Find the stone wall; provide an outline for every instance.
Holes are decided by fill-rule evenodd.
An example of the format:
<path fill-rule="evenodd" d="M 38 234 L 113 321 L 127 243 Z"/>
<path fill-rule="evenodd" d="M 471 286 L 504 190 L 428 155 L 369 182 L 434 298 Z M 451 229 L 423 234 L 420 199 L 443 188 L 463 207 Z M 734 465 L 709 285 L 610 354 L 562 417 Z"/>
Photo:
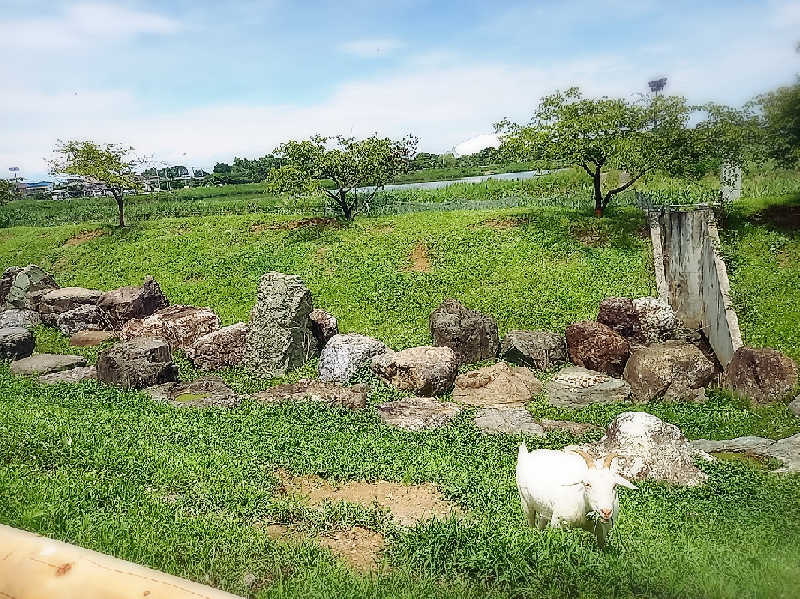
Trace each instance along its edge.
<path fill-rule="evenodd" d="M 734 353 L 742 344 L 737 315 L 731 303 L 729 284 L 726 267 L 719 253 L 719 236 L 712 211 L 705 206 L 689 210 L 677 210 L 668 208 L 650 212 L 651 236 L 653 243 L 657 286 L 660 297 L 668 301 L 686 327 L 703 331 L 723 368 L 729 363 Z"/>

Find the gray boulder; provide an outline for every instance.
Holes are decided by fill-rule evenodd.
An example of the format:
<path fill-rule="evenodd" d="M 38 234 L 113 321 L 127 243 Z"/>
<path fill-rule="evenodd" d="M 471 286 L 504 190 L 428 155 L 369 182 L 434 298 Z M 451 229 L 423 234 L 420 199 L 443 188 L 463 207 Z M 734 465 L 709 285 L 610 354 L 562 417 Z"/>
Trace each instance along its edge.
<path fill-rule="evenodd" d="M 637 314 L 641 336 L 645 343 L 657 343 L 671 338 L 674 334 L 678 325 L 678 320 L 671 306 L 664 300 L 653 297 L 642 297 L 633 300 L 634 309 Z"/>
<path fill-rule="evenodd" d="M 434 345 L 450 347 L 455 353 L 460 364 L 477 362 L 495 357 L 500 349 L 497 322 L 491 317 L 469 309 L 455 299 L 446 299 L 431 315 L 429 319 L 429 326 Z"/>
<path fill-rule="evenodd" d="M 798 395 L 793 401 L 788 404 L 788 408 L 790 412 L 796 416 L 800 417 L 800 395 Z"/>
<path fill-rule="evenodd" d="M 568 350 L 572 362 L 579 366 L 613 376 L 621 376 L 630 353 L 629 343 L 617 332 L 605 325 L 594 321 L 584 321 L 568 326 L 565 333 Z"/>
<path fill-rule="evenodd" d="M 356 373 L 360 368 L 370 366 L 373 358 L 388 351 L 388 347 L 380 341 L 367 336 L 356 334 L 339 334 L 331 338 L 322 351 L 318 368 L 320 380 L 327 382 L 337 382 L 345 385 Z"/>
<path fill-rule="evenodd" d="M 142 286 L 126 286 L 104 293 L 97 304 L 108 313 L 113 327 L 119 329 L 128 321 L 136 319 L 142 319 L 153 314 L 159 310 L 169 306 L 169 302 L 159 285 L 151 276 L 146 276 Z"/>
<path fill-rule="evenodd" d="M 542 392 L 543 386 L 530 369 L 522 367 L 510 366 L 502 361 L 496 364 L 460 374 L 456 379 L 452 398 L 456 402 L 484 408 L 524 408 L 532 399 L 534 395 Z"/>
<path fill-rule="evenodd" d="M 0 329 L 0 360 L 18 360 L 30 356 L 33 352 L 35 345 L 34 335 L 29 329 L 21 327 L 8 327 Z"/>
<path fill-rule="evenodd" d="M 198 379 L 189 383 L 175 382 L 169 382 L 150 387 L 146 391 L 154 400 L 166 402 L 179 407 L 201 407 L 206 408 L 213 407 L 234 408 L 241 402 L 236 393 L 220 379 L 211 377 Z"/>
<path fill-rule="evenodd" d="M 162 339 L 168 342 L 172 350 L 179 349 L 189 352 L 200 337 L 219 329 L 219 318 L 211 309 L 184 305 L 173 305 L 159 310 L 147 317 L 128 321 L 123 327 L 120 334 L 120 339 L 126 341 L 141 337 L 149 337 Z"/>
<path fill-rule="evenodd" d="M 38 376 L 73 369 L 73 368 L 86 366 L 86 360 L 83 356 L 75 355 L 47 354 L 34 354 L 29 357 L 12 362 L 10 368 L 12 374 L 31 376 Z"/>
<path fill-rule="evenodd" d="M 511 330 L 503 339 L 500 346 L 500 357 L 507 362 L 539 370 L 545 370 L 557 365 L 565 363 L 567 359 L 567 349 L 564 335 L 549 331 L 538 331 Z"/>
<path fill-rule="evenodd" d="M 25 309 L 9 309 L 4 311 L 0 312 L 0 328 L 20 327 L 25 328 L 33 328 L 41 323 L 41 319 L 38 313 L 34 311 Z"/>
<path fill-rule="evenodd" d="M 12 267 L 6 270 L 3 276 L 4 281 L 3 286 L 9 288 L 4 300 L 7 308 L 38 310 L 41 297 L 50 291 L 59 288 L 53 276 L 35 265 L 29 265 L 23 268 Z"/>
<path fill-rule="evenodd" d="M 0 308 L 4 307 L 13 282 L 16 276 L 22 271 L 21 267 L 12 266 L 5 269 L 0 279 Z"/>
<path fill-rule="evenodd" d="M 577 446 L 568 446 L 565 450 L 580 449 L 597 459 L 616 453 L 619 457 L 615 464 L 621 475 L 632 480 L 650 480 L 667 482 L 678 485 L 695 486 L 701 484 L 707 479 L 707 475 L 697 468 L 695 461 L 698 452 L 675 425 L 664 422 L 655 416 L 644 412 L 624 412 L 612 421 L 608 427 L 605 436 L 596 444 Z"/>
<path fill-rule="evenodd" d="M 800 432 L 790 437 L 777 440 L 754 436 L 748 436 L 725 440 L 715 440 L 699 439 L 691 442 L 693 448 L 702 456 L 719 452 L 734 453 L 740 453 L 757 457 L 772 458 L 781 462 L 782 466 L 774 472 L 783 473 L 795 473 L 800 472 Z"/>
<path fill-rule="evenodd" d="M 67 287 L 52 290 L 43 295 L 39 302 L 38 311 L 44 323 L 53 326 L 57 326 L 57 322 L 58 316 L 84 305 L 92 306 L 96 306 L 102 294 L 101 291 L 77 287 Z"/>
<path fill-rule="evenodd" d="M 504 409 L 490 408 L 477 410 L 475 418 L 475 424 L 478 429 L 489 434 L 524 434 L 541 437 L 545 435 L 544 429 L 525 408 L 508 408 Z"/>
<path fill-rule="evenodd" d="M 693 344 L 683 341 L 672 340 L 636 349 L 632 352 L 624 371 L 624 379 L 630 384 L 633 396 L 636 401 L 645 402 L 662 398 L 669 401 L 692 399 L 703 396 L 702 389 L 713 380 L 715 373 L 714 364 Z"/>
<path fill-rule="evenodd" d="M 797 366 L 791 358 L 773 349 L 767 348 L 760 348 L 740 347 L 734 354 L 725 372 L 724 383 L 727 388 L 754 401 L 764 403 L 778 401 L 784 398 L 794 389 L 798 381 L 798 371 Z"/>
<path fill-rule="evenodd" d="M 372 359 L 372 371 L 396 388 L 422 396 L 440 395 L 452 389 L 455 380 L 458 373 L 458 364 L 455 353 L 448 347 L 419 346 L 410 348 L 397 352 L 389 351 L 376 356 Z"/>
<path fill-rule="evenodd" d="M 108 330 L 112 328 L 111 322 L 107 313 L 96 305 L 84 304 L 66 312 L 60 314 L 56 317 L 55 326 L 65 335 L 72 335 L 78 332 L 88 330 Z"/>
<path fill-rule="evenodd" d="M 577 366 L 571 366 L 561 369 L 546 385 L 546 394 L 549 404 L 561 407 L 579 408 L 596 403 L 619 403 L 627 401 L 631 394 L 631 389 L 627 382 L 609 376 L 599 372 L 593 371 Z"/>
<path fill-rule="evenodd" d="M 211 332 L 197 339 L 188 355 L 195 365 L 202 370 L 215 370 L 227 367 L 236 366 L 242 363 L 245 358 L 247 337 L 247 325 L 243 323 L 237 323 Z"/>
<path fill-rule="evenodd" d="M 302 365 L 310 358 L 318 355 L 319 351 L 312 330 L 309 316 L 313 308 L 311 293 L 299 276 L 273 272 L 262 275 L 259 285 L 256 303 L 251 313 L 247 336 L 246 361 L 250 366 L 259 370 L 266 376 L 280 376 Z"/>
<path fill-rule="evenodd" d="M 76 367 L 68 370 L 42 375 L 38 378 L 39 382 L 45 384 L 73 383 L 77 383 L 88 380 L 95 380 L 97 377 L 95 366 L 84 366 L 82 367 Z"/>
<path fill-rule="evenodd" d="M 367 392 L 367 387 L 363 384 L 348 386 L 342 386 L 336 383 L 326 382 L 315 380 L 302 379 L 296 383 L 278 385 L 258 393 L 253 396 L 255 400 L 271 403 L 283 401 L 309 401 L 318 402 L 341 406 L 350 409 L 361 409 L 366 406 Z"/>
<path fill-rule="evenodd" d="M 411 431 L 427 430 L 446 426 L 450 421 L 463 410 L 454 403 L 440 401 L 430 398 L 410 397 L 404 399 L 388 402 L 377 406 L 378 413 L 382 421 L 387 424 Z"/>
<path fill-rule="evenodd" d="M 312 332 L 319 348 L 322 349 L 333 336 L 339 334 L 338 323 L 337 319 L 329 313 L 320 309 L 313 309 L 309 316 L 311 323 Z"/>
<path fill-rule="evenodd" d="M 159 339 L 140 337 L 124 342 L 118 343 L 102 352 L 98 358 L 96 366 L 98 379 L 103 382 L 130 389 L 140 389 L 167 382 L 177 381 L 178 375 L 177 366 L 173 363 L 169 344 L 165 341 Z"/>

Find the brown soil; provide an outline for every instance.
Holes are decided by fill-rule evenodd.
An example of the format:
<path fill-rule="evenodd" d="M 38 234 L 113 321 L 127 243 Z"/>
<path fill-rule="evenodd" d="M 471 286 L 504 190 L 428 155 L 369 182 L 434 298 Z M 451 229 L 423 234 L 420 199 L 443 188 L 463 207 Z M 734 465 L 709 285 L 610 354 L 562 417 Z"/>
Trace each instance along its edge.
<path fill-rule="evenodd" d="M 76 246 L 87 242 L 100 237 L 104 235 L 104 231 L 101 229 L 97 229 L 92 231 L 87 231 L 80 233 L 80 234 L 65 241 L 64 245 L 71 246 Z"/>
<path fill-rule="evenodd" d="M 403 526 L 413 526 L 421 521 L 432 518 L 444 518 L 459 511 L 456 505 L 445 500 L 434 484 L 411 485 L 382 481 L 370 483 L 359 481 L 351 481 L 337 485 L 314 475 L 294 476 L 286 472 L 281 471 L 276 473 L 281 482 L 286 493 L 306 497 L 311 505 L 320 505 L 327 501 L 344 501 L 370 507 L 377 505 L 388 510 L 396 521 Z"/>
<path fill-rule="evenodd" d="M 406 270 L 412 272 L 431 272 L 432 269 L 427 249 L 425 245 L 420 242 L 415 247 L 409 257 L 411 263 Z"/>
<path fill-rule="evenodd" d="M 608 244 L 608 235 L 591 224 L 580 224 L 572 227 L 570 232 L 575 239 L 587 247 L 602 247 Z"/>
<path fill-rule="evenodd" d="M 327 227 L 340 227 L 340 222 L 334 218 L 315 217 L 311 217 L 298 220 L 284 221 L 269 224 L 263 223 L 258 223 L 251 226 L 250 231 L 255 233 L 262 232 L 266 230 L 294 230 L 311 227 L 318 227 L 322 228 Z"/>

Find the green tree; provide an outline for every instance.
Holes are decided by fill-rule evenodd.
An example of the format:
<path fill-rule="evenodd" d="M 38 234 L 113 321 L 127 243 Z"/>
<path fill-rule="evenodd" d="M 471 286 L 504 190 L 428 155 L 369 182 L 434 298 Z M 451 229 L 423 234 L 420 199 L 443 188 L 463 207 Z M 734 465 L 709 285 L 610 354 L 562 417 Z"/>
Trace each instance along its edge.
<path fill-rule="evenodd" d="M 15 182 L 5 179 L 0 179 L 0 205 L 4 204 L 17 199 L 21 198 L 17 184 Z"/>
<path fill-rule="evenodd" d="M 780 164 L 787 167 L 795 166 L 800 160 L 800 79 L 792 85 L 781 87 L 773 91 L 758 96 L 753 104 L 760 109 L 762 125 L 764 132 L 766 153 Z"/>
<path fill-rule="evenodd" d="M 91 181 L 104 183 L 111 192 L 117 204 L 119 226 L 124 228 L 124 195 L 127 190 L 139 190 L 142 186 L 134 170 L 142 161 L 130 156 L 134 148 L 113 144 L 99 144 L 89 140 L 77 140 L 63 141 L 59 140 L 54 151 L 57 157 L 50 161 L 50 173 L 55 174 L 67 174 L 85 177 Z"/>
<path fill-rule="evenodd" d="M 692 148 L 693 133 L 686 127 L 692 110 L 681 96 L 650 96 L 637 101 L 604 97 L 597 99 L 585 98 L 577 87 L 543 97 L 530 122 L 523 126 L 503 120 L 494 127 L 502 135 L 504 156 L 519 160 L 540 159 L 553 162 L 571 164 L 583 170 L 591 178 L 596 215 L 601 217 L 614 196 L 633 186 L 644 175 L 658 169 L 670 173 L 680 171 L 687 148 Z M 615 187 L 603 189 L 604 173 L 614 169 L 624 170 L 631 175 L 629 180 Z"/>
<path fill-rule="evenodd" d="M 213 174 L 229 174 L 231 171 L 231 167 L 228 163 L 217 162 L 213 168 Z"/>
<path fill-rule="evenodd" d="M 375 193 L 399 174 L 407 171 L 418 141 L 412 135 L 397 141 L 375 135 L 361 140 L 350 137 L 338 136 L 331 138 L 316 136 L 304 141 L 290 141 L 279 146 L 275 152 L 283 165 L 270 171 L 267 181 L 273 190 L 281 192 L 302 193 L 320 189 L 328 196 L 336 213 L 350 221 L 364 204 L 369 202 Z M 323 179 L 334 182 L 334 189 L 329 189 L 322 186 Z M 373 187 L 369 190 L 359 193 L 359 188 Z"/>

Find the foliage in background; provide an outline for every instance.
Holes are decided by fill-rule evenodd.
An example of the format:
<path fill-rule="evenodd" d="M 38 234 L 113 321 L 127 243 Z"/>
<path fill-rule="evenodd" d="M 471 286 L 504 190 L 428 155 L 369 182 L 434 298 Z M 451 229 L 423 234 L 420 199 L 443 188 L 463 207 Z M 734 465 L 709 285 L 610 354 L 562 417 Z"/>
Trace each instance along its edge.
<path fill-rule="evenodd" d="M 782 87 L 758 96 L 755 101 L 755 105 L 761 110 L 763 126 L 766 137 L 765 147 L 768 155 L 783 165 L 789 167 L 797 166 L 800 161 L 800 77 L 798 81 L 791 85 Z"/>
<path fill-rule="evenodd" d="M 18 187 L 15 182 L 5 179 L 0 179 L 0 205 L 2 205 L 21 198 Z"/>

